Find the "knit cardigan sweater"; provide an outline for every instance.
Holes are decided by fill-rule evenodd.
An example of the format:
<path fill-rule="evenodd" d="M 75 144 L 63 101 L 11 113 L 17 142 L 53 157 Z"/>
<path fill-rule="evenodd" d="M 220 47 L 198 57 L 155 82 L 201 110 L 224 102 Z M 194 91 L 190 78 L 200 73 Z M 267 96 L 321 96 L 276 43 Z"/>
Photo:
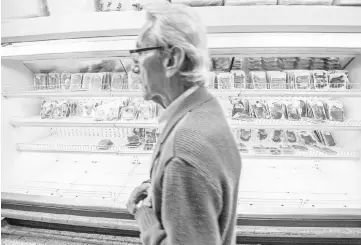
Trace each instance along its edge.
<path fill-rule="evenodd" d="M 152 208 L 143 205 L 136 213 L 135 218 L 140 226 L 141 240 L 144 245 L 174 245 L 178 244 L 191 245 L 230 245 L 236 244 L 236 215 L 239 179 L 241 168 L 241 159 L 236 143 L 221 107 L 216 98 L 211 95 L 205 87 L 200 87 L 182 101 L 172 113 L 162 132 L 158 141 L 152 158 L 151 179 Z"/>

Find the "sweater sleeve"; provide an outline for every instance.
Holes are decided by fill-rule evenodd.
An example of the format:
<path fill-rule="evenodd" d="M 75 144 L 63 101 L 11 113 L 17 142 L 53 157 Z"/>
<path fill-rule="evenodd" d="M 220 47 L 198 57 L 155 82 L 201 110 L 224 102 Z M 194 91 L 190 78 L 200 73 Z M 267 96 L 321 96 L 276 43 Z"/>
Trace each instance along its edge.
<path fill-rule="evenodd" d="M 141 232 L 141 240 L 144 245 L 217 245 L 221 244 L 220 230 L 218 222 L 218 217 L 222 207 L 222 196 L 219 189 L 210 182 L 199 170 L 180 159 L 176 158 L 170 161 L 165 170 L 162 187 L 162 196 L 161 223 L 157 219 L 153 209 L 146 207 L 141 207 L 136 214 L 136 218 L 140 226 Z"/>

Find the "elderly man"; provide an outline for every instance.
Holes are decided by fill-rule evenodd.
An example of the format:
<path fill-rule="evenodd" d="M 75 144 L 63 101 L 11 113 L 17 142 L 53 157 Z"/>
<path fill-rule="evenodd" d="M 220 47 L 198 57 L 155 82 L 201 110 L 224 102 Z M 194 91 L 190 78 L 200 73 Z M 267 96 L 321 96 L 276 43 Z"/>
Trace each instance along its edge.
<path fill-rule="evenodd" d="M 133 191 L 127 205 L 129 211 L 134 215 L 140 227 L 142 243 L 148 245 L 166 244 L 205 245 L 222 244 L 227 245 L 235 243 L 237 196 L 241 165 L 240 155 L 233 136 L 221 107 L 216 98 L 203 86 L 207 82 L 210 64 L 207 43 L 206 31 L 200 20 L 191 8 L 182 5 L 168 4 L 152 5 L 147 8 L 148 21 L 142 30 L 137 43 L 137 49 L 131 51 L 138 66 L 135 70 L 139 72 L 144 90 L 144 97 L 161 105 L 165 110 L 158 122 L 161 132 L 153 154 L 150 181 L 142 184 Z"/>

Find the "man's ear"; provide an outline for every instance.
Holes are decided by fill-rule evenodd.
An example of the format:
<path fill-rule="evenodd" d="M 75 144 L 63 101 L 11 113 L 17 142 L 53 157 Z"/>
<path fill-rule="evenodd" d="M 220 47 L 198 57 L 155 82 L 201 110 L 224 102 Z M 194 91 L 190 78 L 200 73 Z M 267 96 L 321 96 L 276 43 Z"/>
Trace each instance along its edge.
<path fill-rule="evenodd" d="M 183 64 L 185 57 L 185 53 L 183 49 L 177 46 L 173 46 L 175 47 L 172 47 L 168 54 L 167 58 L 164 59 L 164 63 L 163 64 L 165 68 L 167 78 L 168 77 L 169 78 L 173 76 L 180 70 L 183 65 Z"/>

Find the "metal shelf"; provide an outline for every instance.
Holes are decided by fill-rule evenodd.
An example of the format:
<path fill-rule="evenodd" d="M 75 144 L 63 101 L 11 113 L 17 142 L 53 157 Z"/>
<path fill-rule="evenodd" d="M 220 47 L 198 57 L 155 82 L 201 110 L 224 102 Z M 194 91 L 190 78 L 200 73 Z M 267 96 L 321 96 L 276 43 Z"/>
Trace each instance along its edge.
<path fill-rule="evenodd" d="M 302 90 L 280 89 L 269 89 L 265 90 L 247 89 L 232 89 L 228 90 L 214 89 L 210 89 L 209 91 L 216 96 L 236 96 L 240 94 L 243 96 L 252 97 L 290 97 L 294 96 L 305 97 L 361 97 L 361 89 L 339 90 L 314 90 L 309 89 Z M 144 92 L 140 91 L 132 90 L 114 91 L 98 92 L 76 91 L 34 91 L 30 89 L 26 91 L 2 92 L 3 97 L 8 98 L 44 98 L 46 97 L 59 98 L 86 97 L 142 97 Z M 360 87 L 360 84 L 355 84 L 354 88 L 355 86 Z"/>
<path fill-rule="evenodd" d="M 34 117 L 13 117 L 10 122 L 14 127 L 84 127 L 117 128 L 158 128 L 157 120 L 153 119 L 148 121 L 121 121 L 123 120 L 115 121 L 95 121 L 91 118 L 74 117 L 56 120 L 57 119 L 42 119 L 38 116 Z M 302 130 L 320 130 L 357 131 L 361 130 L 361 121 L 357 120 L 347 120 L 343 122 L 331 121 L 315 122 L 303 120 L 299 121 L 268 119 L 254 119 L 249 121 L 228 120 L 231 128 L 248 128 L 252 129 L 267 128 L 282 128 Z"/>

